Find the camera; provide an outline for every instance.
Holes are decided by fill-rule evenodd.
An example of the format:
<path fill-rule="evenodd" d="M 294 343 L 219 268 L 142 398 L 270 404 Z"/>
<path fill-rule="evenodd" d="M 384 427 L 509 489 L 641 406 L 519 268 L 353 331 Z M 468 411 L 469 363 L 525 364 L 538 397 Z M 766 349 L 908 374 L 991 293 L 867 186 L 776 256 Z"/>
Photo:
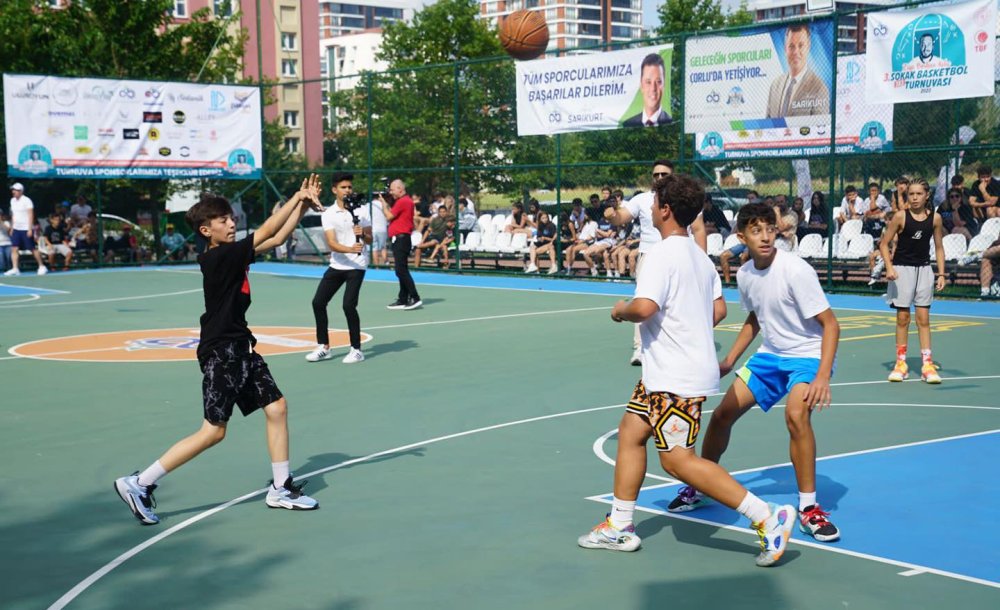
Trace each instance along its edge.
<path fill-rule="evenodd" d="M 391 206 L 394 202 L 394 198 L 389 192 L 390 184 L 392 180 L 386 176 L 381 176 L 380 180 L 382 184 L 382 189 L 374 192 L 375 196 L 383 199 Z"/>
<path fill-rule="evenodd" d="M 352 212 L 355 210 L 364 206 L 368 202 L 365 193 L 355 192 L 343 197 L 344 208 Z"/>

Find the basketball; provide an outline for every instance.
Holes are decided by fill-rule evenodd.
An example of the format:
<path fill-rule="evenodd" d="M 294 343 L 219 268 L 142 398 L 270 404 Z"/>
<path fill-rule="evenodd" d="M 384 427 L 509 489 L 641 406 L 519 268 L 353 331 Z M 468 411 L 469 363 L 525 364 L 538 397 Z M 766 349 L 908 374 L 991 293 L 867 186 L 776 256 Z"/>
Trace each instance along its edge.
<path fill-rule="evenodd" d="M 528 60 L 536 58 L 546 50 L 549 39 L 548 27 L 541 11 L 518 10 L 513 12 L 501 21 L 499 27 L 499 39 L 505 50 L 514 58 L 520 60 Z"/>

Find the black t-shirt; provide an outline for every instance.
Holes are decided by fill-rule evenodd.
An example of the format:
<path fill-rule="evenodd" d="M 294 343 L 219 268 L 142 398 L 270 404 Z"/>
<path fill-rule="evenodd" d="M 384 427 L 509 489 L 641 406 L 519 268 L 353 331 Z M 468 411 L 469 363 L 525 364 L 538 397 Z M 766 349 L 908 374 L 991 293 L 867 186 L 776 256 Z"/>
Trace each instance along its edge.
<path fill-rule="evenodd" d="M 61 225 L 57 228 L 51 225 L 47 226 L 44 232 L 44 234 L 49 243 L 53 245 L 63 244 L 64 241 L 68 239 L 68 233 L 64 225 Z"/>
<path fill-rule="evenodd" d="M 986 186 L 986 193 L 992 197 L 1000 197 L 1000 182 L 995 178 L 990 178 L 990 179 Z M 974 198 L 979 201 L 985 201 L 980 189 L 980 181 L 977 179 L 969 190 L 969 196 Z M 1000 205 L 1000 201 L 998 201 L 998 205 Z"/>
<path fill-rule="evenodd" d="M 537 228 L 537 238 L 548 238 L 548 242 L 555 238 L 556 232 L 556 228 L 555 224 L 550 221 L 546 223 L 540 224 Z"/>
<path fill-rule="evenodd" d="M 254 262 L 253 234 L 239 242 L 222 244 L 207 250 L 197 258 L 203 275 L 203 288 L 206 312 L 200 318 L 201 328 L 200 343 L 197 351 L 199 359 L 221 344 L 236 341 L 246 341 L 255 346 L 256 341 L 247 325 L 245 314 L 251 303 L 250 286 L 248 276 L 249 265 Z"/>

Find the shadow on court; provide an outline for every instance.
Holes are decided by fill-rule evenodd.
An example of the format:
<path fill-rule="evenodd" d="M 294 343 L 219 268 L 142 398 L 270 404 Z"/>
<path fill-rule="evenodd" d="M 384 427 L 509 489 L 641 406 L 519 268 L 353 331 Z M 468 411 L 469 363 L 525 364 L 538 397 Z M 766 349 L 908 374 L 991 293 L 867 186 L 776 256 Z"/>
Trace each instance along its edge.
<path fill-rule="evenodd" d="M 43 510 L 21 512 L 17 521 L 9 520 L 0 527 L 0 538 L 4 543 L 6 559 L 0 595 L 0 606 L 6 610 L 46 608 L 78 583 L 125 551 L 164 531 L 164 526 L 141 527 L 108 484 L 105 491 L 47 504 Z M 115 577 L 113 587 L 103 580 L 77 598 L 86 607 L 123 608 L 135 605 L 137 600 L 164 587 L 164 578 L 180 578 L 190 582 L 211 582 L 215 585 L 238 587 L 243 595 L 251 596 L 257 591 L 282 585 L 268 580 L 269 566 L 290 559 L 290 553 L 264 550 L 248 554 L 245 548 L 234 548 L 214 538 L 192 537 L 184 544 L 183 555 L 196 561 L 178 559 L 153 562 L 133 561 Z M 205 607 L 205 589 L 199 587 L 171 588 L 171 604 L 177 608 Z"/>
<path fill-rule="evenodd" d="M 797 604 L 783 593 L 779 584 L 768 570 L 758 569 L 758 572 L 751 575 L 733 575 L 711 574 L 701 579 L 686 578 L 675 580 L 666 580 L 642 585 L 641 596 L 638 607 L 642 609 L 660 610 L 666 607 L 703 608 L 726 608 L 731 609 L 750 608 L 757 609 L 765 607 L 771 610 L 779 610 L 787 608 L 801 607 L 801 602 Z"/>
<path fill-rule="evenodd" d="M 659 515 L 654 515 L 637 524 L 636 532 L 643 541 L 654 538 L 663 529 L 670 528 L 678 543 L 713 549 L 731 553 L 746 555 L 747 561 L 753 562 L 754 557 L 760 552 L 756 536 L 747 536 L 745 541 L 740 541 L 714 537 L 720 529 L 707 525 Z M 781 559 L 778 567 L 794 560 L 800 556 L 802 552 L 795 550 L 788 550 Z M 668 541 L 657 541 L 656 544 L 674 544 Z M 677 553 L 684 553 L 682 549 L 678 548 Z"/>
<path fill-rule="evenodd" d="M 364 349 L 365 359 L 371 359 L 385 354 L 401 352 L 420 347 L 417 342 L 410 340 L 398 340 L 393 342 L 383 343 L 376 343 L 370 348 Z"/>
<path fill-rule="evenodd" d="M 310 496 L 328 488 L 327 479 L 331 477 L 335 477 L 338 472 L 353 468 L 373 465 L 403 457 L 424 457 L 426 449 L 422 447 L 416 447 L 406 451 L 396 452 L 377 457 L 361 462 L 354 463 L 331 471 L 308 476 L 309 483 L 304 492 Z M 296 469 L 296 473 L 307 473 L 327 468 L 356 459 L 363 456 L 351 456 L 340 453 L 326 453 L 310 456 L 306 462 Z M 297 481 L 301 484 L 301 478 Z"/>

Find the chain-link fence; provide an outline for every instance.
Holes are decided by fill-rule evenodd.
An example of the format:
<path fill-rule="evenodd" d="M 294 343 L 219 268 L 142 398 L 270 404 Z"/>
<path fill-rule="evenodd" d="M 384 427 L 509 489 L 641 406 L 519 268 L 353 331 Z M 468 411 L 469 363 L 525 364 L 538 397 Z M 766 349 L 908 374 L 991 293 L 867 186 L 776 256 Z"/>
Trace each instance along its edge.
<path fill-rule="evenodd" d="M 869 289 L 870 267 L 880 233 L 865 224 L 870 237 L 853 243 L 854 223 L 844 232 L 837 216 L 849 185 L 864 199 L 872 182 L 889 199 L 897 176 L 923 177 L 932 184 L 935 203 L 946 202 L 947 187 L 957 174 L 969 189 L 979 165 L 1000 167 L 1000 110 L 997 96 L 877 106 L 878 101 L 848 96 L 847 85 L 864 88 L 854 72 L 864 57 L 866 24 L 869 17 L 890 9 L 861 6 L 855 10 L 777 24 L 776 45 L 792 26 L 806 24 L 813 38 L 809 57 L 831 70 L 830 119 L 825 132 L 837 145 L 814 145 L 821 129 L 811 128 L 813 145 L 797 156 L 780 147 L 768 147 L 766 131 L 750 125 L 721 136 L 745 139 L 746 157 L 712 156 L 707 133 L 688 133 L 684 118 L 710 104 L 741 103 L 741 92 L 730 89 L 711 91 L 705 100 L 691 98 L 689 76 L 696 59 L 687 52 L 711 37 L 738 38 L 767 30 L 767 23 L 706 33 L 687 33 L 596 48 L 559 51 L 552 55 L 671 44 L 674 50 L 667 75 L 672 123 L 649 129 L 620 129 L 518 137 L 516 120 L 515 63 L 505 56 L 373 73 L 343 74 L 337 51 L 328 56 L 329 79 L 305 81 L 288 78 L 262 86 L 263 97 L 304 116 L 322 107 L 322 161 L 305 162 L 303 156 L 274 156 L 264 159 L 265 177 L 259 184 L 218 182 L 201 184 L 240 199 L 251 224 L 261 221 L 274 205 L 293 192 L 306 171 L 348 170 L 355 174 L 355 189 L 377 193 L 388 179 L 401 178 L 427 205 L 438 191 L 456 201 L 470 200 L 479 219 L 460 218 L 461 205 L 450 209 L 458 217 L 448 269 L 522 272 L 531 249 L 532 233 L 504 232 L 514 203 L 537 201 L 559 224 L 557 249 L 562 250 L 566 217 L 577 198 L 586 205 L 606 187 L 623 191 L 625 198 L 650 188 L 652 162 L 670 158 L 678 169 L 701 178 L 728 219 L 754 192 L 761 197 L 782 196 L 790 207 L 803 197 L 801 223 L 795 246 L 811 260 L 830 290 L 868 290 L 884 288 L 884 277 Z M 956 211 L 949 216 L 949 230 L 965 236 L 967 242 L 949 241 L 949 294 L 978 294 L 979 273 L 973 250 L 986 219 L 977 218 L 973 227 Z M 317 219 L 307 219 L 292 248 L 297 259 L 321 261 L 327 249 Z M 300 139 L 318 137 L 317 127 L 285 114 L 285 147 L 302 152 Z M 709 252 L 717 257 L 733 242 L 732 227 L 720 222 L 710 225 Z M 579 258 L 573 267 L 578 275 L 592 275 Z M 802 126 L 782 135 L 796 139 L 807 132 Z M 813 201 L 823 200 L 823 214 L 811 214 Z M 891 134 L 891 146 L 867 146 L 866 137 L 883 144 Z M 787 109 L 791 99 L 767 100 Z M 601 277 L 615 270 L 597 266 Z"/>

